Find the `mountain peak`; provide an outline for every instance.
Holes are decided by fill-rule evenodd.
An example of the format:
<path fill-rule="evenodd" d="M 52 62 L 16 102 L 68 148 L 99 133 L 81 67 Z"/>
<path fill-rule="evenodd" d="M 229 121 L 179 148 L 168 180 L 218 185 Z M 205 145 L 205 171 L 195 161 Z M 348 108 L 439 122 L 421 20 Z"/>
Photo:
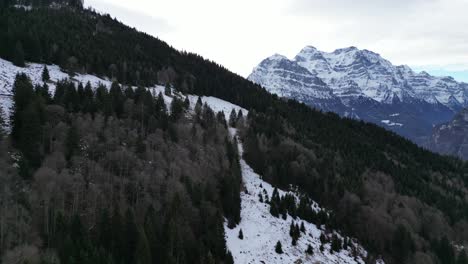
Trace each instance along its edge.
<path fill-rule="evenodd" d="M 289 60 L 286 56 L 276 53 L 271 56 L 266 59 L 268 60 Z"/>
<path fill-rule="evenodd" d="M 299 54 L 310 53 L 314 53 L 318 51 L 318 49 L 316 47 L 312 46 L 309 45 L 309 46 L 304 47 L 299 53 Z"/>
<path fill-rule="evenodd" d="M 337 49 L 332 53 L 336 54 L 341 53 L 345 53 L 353 51 L 360 51 L 357 47 L 353 46 L 349 46 L 351 47 Z"/>

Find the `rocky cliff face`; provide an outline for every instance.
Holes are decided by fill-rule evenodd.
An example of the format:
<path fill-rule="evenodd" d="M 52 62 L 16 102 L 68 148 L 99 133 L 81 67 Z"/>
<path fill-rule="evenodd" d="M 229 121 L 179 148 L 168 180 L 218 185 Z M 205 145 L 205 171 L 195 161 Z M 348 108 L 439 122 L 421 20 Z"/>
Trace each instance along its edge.
<path fill-rule="evenodd" d="M 464 109 L 457 114 L 451 121 L 444 124 L 439 125 L 435 127 L 432 136 L 428 145 L 428 148 L 440 153 L 450 155 L 457 156 L 463 159 L 468 160 L 468 109 Z"/>
<path fill-rule="evenodd" d="M 248 78 L 253 81 L 263 86 L 271 92 L 281 96 L 295 99 L 322 110 L 335 112 L 343 116 L 360 119 L 381 125 L 400 134 L 420 144 L 424 143 L 430 137 L 432 129 L 435 125 L 448 121 L 460 110 L 468 105 L 468 84 L 456 82 L 452 77 L 434 77 L 424 72 L 416 73 L 407 66 L 395 66 L 376 53 L 366 50 L 360 50 L 355 47 L 339 49 L 329 53 L 320 51 L 313 47 L 309 46 L 302 49 L 293 60 L 277 54 L 266 59 L 259 64 Z"/>

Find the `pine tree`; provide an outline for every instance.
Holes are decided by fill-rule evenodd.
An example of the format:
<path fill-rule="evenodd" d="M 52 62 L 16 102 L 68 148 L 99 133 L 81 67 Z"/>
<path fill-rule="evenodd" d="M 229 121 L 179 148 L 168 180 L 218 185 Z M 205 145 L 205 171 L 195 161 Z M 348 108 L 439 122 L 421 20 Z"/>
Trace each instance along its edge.
<path fill-rule="evenodd" d="M 295 229 L 293 220 L 290 225 L 289 235 L 293 238 L 294 236 Z"/>
<path fill-rule="evenodd" d="M 13 97 L 13 105 L 12 112 L 10 117 L 12 126 L 12 131 L 11 133 L 14 143 L 18 143 L 20 136 L 21 129 L 24 122 L 21 117 L 22 113 L 31 102 L 34 98 L 34 89 L 30 79 L 26 74 L 22 73 L 17 75 L 12 89 Z"/>
<path fill-rule="evenodd" d="M 174 97 L 171 103 L 171 119 L 174 121 L 178 120 L 181 116 L 181 115 L 184 111 L 184 109 L 183 102 L 179 99 L 176 97 Z"/>
<path fill-rule="evenodd" d="M 234 260 L 232 255 L 230 251 L 229 250 L 226 254 L 224 261 L 225 264 L 234 264 Z"/>
<path fill-rule="evenodd" d="M 5 135 L 6 132 L 5 131 L 6 125 L 4 117 L 4 112 L 2 107 L 0 104 L 0 141 L 2 140 Z"/>
<path fill-rule="evenodd" d="M 45 64 L 42 72 L 42 81 L 44 82 L 48 82 L 50 79 L 49 71 L 47 66 Z"/>
<path fill-rule="evenodd" d="M 196 113 L 197 117 L 201 117 L 200 116 L 202 112 L 203 103 L 202 102 L 201 97 L 198 97 L 194 110 L 195 110 L 195 115 Z"/>
<path fill-rule="evenodd" d="M 41 146 L 42 134 L 41 117 L 40 115 L 41 111 L 39 108 L 40 102 L 34 102 L 29 104 L 25 110 L 21 112 L 21 120 L 22 124 L 20 129 L 18 146 L 24 156 L 27 160 L 30 167 L 34 169 L 39 167 L 41 163 L 42 156 L 41 155 Z"/>
<path fill-rule="evenodd" d="M 171 96 L 172 94 L 172 92 L 171 87 L 169 83 L 167 83 L 165 87 L 165 95 L 167 96 Z"/>
<path fill-rule="evenodd" d="M 18 41 L 16 44 L 15 49 L 15 51 L 13 59 L 13 64 L 20 67 L 25 67 L 25 60 L 24 56 L 25 56 L 22 43 Z"/>
<path fill-rule="evenodd" d="M 300 231 L 304 233 L 306 232 L 305 225 L 304 227 L 304 222 L 301 222 Z"/>
<path fill-rule="evenodd" d="M 278 209 L 276 205 L 276 203 L 272 202 L 271 201 L 270 207 L 270 211 L 271 215 L 275 217 L 279 217 L 279 214 Z"/>
<path fill-rule="evenodd" d="M 280 241 L 278 241 L 275 246 L 275 252 L 278 254 L 283 254 L 282 246 Z"/>
<path fill-rule="evenodd" d="M 339 252 L 342 248 L 342 242 L 340 238 L 335 234 L 332 236 L 331 251 L 332 252 Z"/>
<path fill-rule="evenodd" d="M 235 109 L 232 109 L 231 114 L 230 112 L 229 122 L 229 126 L 231 127 L 235 127 L 236 125 L 237 119 L 237 115 Z"/>
<path fill-rule="evenodd" d="M 244 236 L 243 235 L 242 229 L 239 230 L 238 238 L 242 240 L 243 240 Z"/>
<path fill-rule="evenodd" d="M 306 253 L 309 255 L 313 255 L 313 249 L 311 245 L 309 244 L 306 250 Z"/>
<path fill-rule="evenodd" d="M 163 94 L 160 92 L 157 97 L 156 99 L 155 106 L 156 115 L 159 117 L 161 117 L 164 113 L 164 116 L 167 112 L 167 108 L 164 99 Z"/>
<path fill-rule="evenodd" d="M 190 107 L 190 101 L 188 96 L 186 96 L 184 102 L 184 106 L 185 110 L 188 110 Z"/>

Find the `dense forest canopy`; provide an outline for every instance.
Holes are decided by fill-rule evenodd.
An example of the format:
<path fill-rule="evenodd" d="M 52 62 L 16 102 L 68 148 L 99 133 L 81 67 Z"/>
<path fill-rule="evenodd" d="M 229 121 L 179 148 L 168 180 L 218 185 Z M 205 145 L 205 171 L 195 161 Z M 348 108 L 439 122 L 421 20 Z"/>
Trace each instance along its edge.
<path fill-rule="evenodd" d="M 375 254 L 382 254 L 388 263 L 453 263 L 460 253 L 453 246 L 468 242 L 468 164 L 457 159 L 433 154 L 398 136 L 377 126 L 317 111 L 295 101 L 282 99 L 268 93 L 262 88 L 197 55 L 177 51 L 162 41 L 128 27 L 107 15 L 100 15 L 90 10 L 68 8 L 56 9 L 37 8 L 31 11 L 4 7 L 0 12 L 0 56 L 22 67 L 26 61 L 58 64 L 69 73 L 84 72 L 108 77 L 124 85 L 146 86 L 170 83 L 181 92 L 219 97 L 250 110 L 247 124 L 241 131 L 246 150 L 245 157 L 251 166 L 269 182 L 279 187 L 288 188 L 290 184 L 299 186 L 302 191 L 333 210 L 333 216 L 326 220 L 331 227 L 337 227 L 358 238 Z M 181 119 L 166 117 L 156 99 L 144 96 L 143 88 L 135 92 L 115 86 L 108 94 L 102 88 L 90 89 L 75 87 L 63 82 L 52 99 L 38 88 L 30 100 L 18 101 L 16 114 L 12 118 L 20 127 L 14 126 L 11 137 L 14 145 L 24 155 L 19 172 L 34 191 L 39 180 L 35 175 L 44 171 L 43 166 L 54 171 L 52 175 L 65 174 L 79 184 L 78 191 L 91 187 L 86 172 L 100 177 L 103 187 L 112 189 L 114 196 L 101 199 L 113 203 L 100 205 L 104 208 L 115 208 L 108 213 L 127 218 L 128 229 L 138 229 L 127 233 L 137 241 L 141 239 L 144 212 L 153 208 L 163 210 L 164 218 L 155 220 L 160 230 L 153 230 L 156 241 L 167 235 L 175 207 L 191 204 L 181 212 L 196 214 L 199 218 L 183 216 L 174 221 L 188 227 L 175 231 L 173 241 L 177 241 L 183 230 L 197 238 L 206 232 L 206 240 L 199 245 L 171 243 L 183 248 L 184 256 L 176 256 L 184 264 L 195 251 L 197 259 L 213 258 L 216 264 L 229 258 L 225 248 L 218 248 L 222 235 L 221 231 L 208 231 L 202 228 L 212 225 L 222 229 L 221 213 L 229 216 L 234 225 L 238 220 L 237 197 L 232 196 L 221 206 L 218 202 L 227 193 L 231 194 L 240 188 L 235 155 L 230 153 L 231 148 L 223 122 L 210 121 L 214 115 L 207 110 L 202 111 L 205 115 L 188 128 Z M 149 160 L 160 162 L 175 148 L 184 153 L 184 163 L 193 164 L 193 151 L 214 152 L 220 167 L 203 177 L 200 185 L 186 181 L 183 176 L 185 169 L 172 179 L 171 166 L 165 163 L 158 168 L 158 180 L 138 176 L 153 174 L 151 165 L 135 166 Z M 63 228 L 82 228 L 83 223 L 93 223 L 86 217 L 75 217 L 79 205 L 65 206 L 60 201 L 77 198 L 81 193 L 51 199 L 53 218 L 41 207 L 45 220 L 65 217 Z M 148 180 L 161 184 L 157 190 L 164 198 L 158 196 L 148 201 L 165 201 L 155 204 L 145 201 L 144 210 L 136 211 L 134 202 L 143 197 L 150 196 L 153 192 L 139 192 L 139 184 Z M 98 231 L 85 234 L 75 230 L 86 252 L 97 251 L 104 245 L 93 237 Z M 168 184 L 176 184 L 187 197 L 166 197 Z M 24 76 L 18 76 L 16 87 L 29 86 L 21 90 L 29 99 L 33 91 Z M 25 131 L 54 131 L 53 141 Z M 106 258 L 114 259 L 121 252 L 117 248 L 104 250 Z M 134 162 L 131 168 L 141 168 L 141 172 L 122 168 L 122 159 Z M 93 147 L 77 148 L 77 138 L 85 138 Z M 24 200 L 15 206 L 31 212 L 36 209 Z M 53 243 L 58 240 L 47 231 L 45 235 Z M 150 110 L 139 115 L 140 106 Z M 153 139 L 163 146 L 154 149 Z M 216 195 L 212 197 L 200 197 L 200 193 Z M 194 136 L 193 146 L 185 141 Z M 115 200 L 130 195 L 125 202 Z M 215 187 L 218 191 L 200 191 Z M 173 255 L 165 255 L 164 260 L 172 259 Z M 10 170 L 3 175 L 15 175 Z M 167 252 L 181 252 L 172 248 Z M 110 185 L 106 179 L 115 179 Z M 15 202 L 22 198 L 11 197 Z"/>

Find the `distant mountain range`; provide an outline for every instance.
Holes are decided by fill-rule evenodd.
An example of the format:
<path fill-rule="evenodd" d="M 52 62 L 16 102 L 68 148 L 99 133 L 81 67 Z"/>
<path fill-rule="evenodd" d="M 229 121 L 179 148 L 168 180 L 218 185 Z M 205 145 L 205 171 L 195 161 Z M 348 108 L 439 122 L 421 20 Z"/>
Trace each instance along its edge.
<path fill-rule="evenodd" d="M 432 76 L 425 72 L 415 73 L 408 65 L 396 66 L 376 53 L 368 50 L 361 50 L 355 47 L 338 49 L 330 53 L 317 50 L 314 46 L 308 46 L 303 49 L 292 59 L 276 54 L 264 60 L 256 67 L 248 78 L 252 81 L 261 85 L 271 92 L 283 97 L 292 98 L 319 109 L 336 113 L 342 116 L 360 119 L 378 124 L 396 132 L 401 135 L 406 137 L 421 145 L 426 144 L 430 137 L 434 126 L 451 120 L 457 112 L 468 106 L 468 84 L 456 81 L 451 77 L 438 77 Z"/>

